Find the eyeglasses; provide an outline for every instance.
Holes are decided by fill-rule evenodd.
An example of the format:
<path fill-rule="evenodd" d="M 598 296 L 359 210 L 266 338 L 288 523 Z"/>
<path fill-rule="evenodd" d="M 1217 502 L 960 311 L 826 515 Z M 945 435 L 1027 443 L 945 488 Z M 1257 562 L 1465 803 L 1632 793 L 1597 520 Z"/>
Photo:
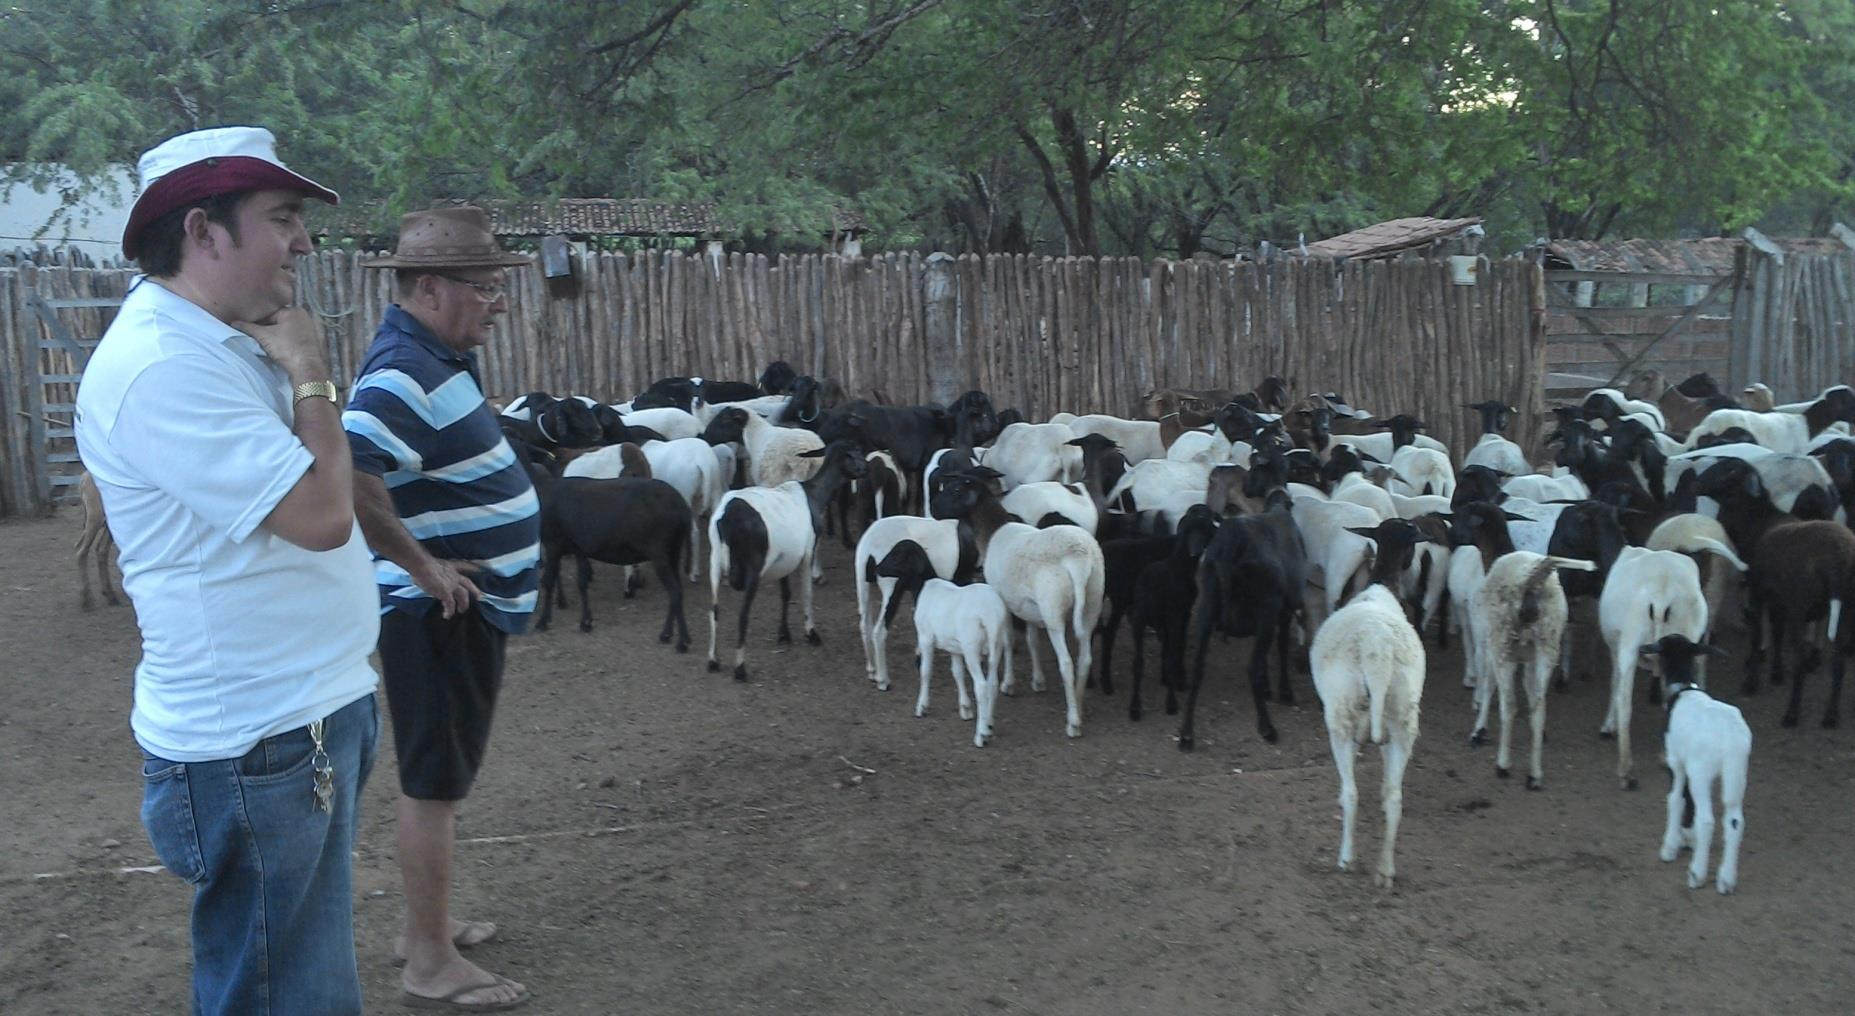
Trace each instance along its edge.
<path fill-rule="evenodd" d="M 476 292 L 477 296 L 485 303 L 493 303 L 502 298 L 506 293 L 506 284 L 500 281 L 493 283 L 482 283 L 440 273 L 434 273 L 440 278 L 468 287 Z"/>

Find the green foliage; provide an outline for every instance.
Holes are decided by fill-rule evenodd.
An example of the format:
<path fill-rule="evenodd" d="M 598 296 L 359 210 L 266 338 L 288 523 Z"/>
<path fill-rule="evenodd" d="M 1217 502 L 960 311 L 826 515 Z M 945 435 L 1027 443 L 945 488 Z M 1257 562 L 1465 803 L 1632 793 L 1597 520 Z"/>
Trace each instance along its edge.
<path fill-rule="evenodd" d="M 1822 230 L 1855 200 L 1855 4 L 1842 0 L 1134 0 L 553 0 L 417 0 L 266 2 L 46 0 L 0 12 L 0 105 L 0 156 L 17 180 L 60 162 L 95 180 L 162 137 L 198 125 L 259 121 L 278 131 L 286 159 L 345 192 L 353 222 L 388 230 L 397 212 L 439 198 L 619 196 L 711 201 L 762 249 L 820 245 L 836 209 L 854 209 L 872 224 L 878 245 L 1183 256 L 1319 237 L 1398 215 L 1486 216 L 1495 251 L 1547 234 L 1574 237 L 1726 230 L 1761 222 Z"/>

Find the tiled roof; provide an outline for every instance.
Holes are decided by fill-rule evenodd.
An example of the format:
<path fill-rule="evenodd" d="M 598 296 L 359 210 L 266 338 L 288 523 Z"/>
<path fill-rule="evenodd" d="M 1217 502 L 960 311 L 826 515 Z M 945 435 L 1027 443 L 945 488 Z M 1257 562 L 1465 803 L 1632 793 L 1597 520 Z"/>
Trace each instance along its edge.
<path fill-rule="evenodd" d="M 1306 251 L 1309 256 L 1336 258 L 1367 258 L 1387 256 L 1451 237 L 1469 227 L 1482 223 L 1481 218 L 1440 219 L 1429 217 L 1409 217 L 1386 221 L 1306 245 Z"/>
<path fill-rule="evenodd" d="M 1684 239 L 1635 239 L 1614 241 L 1552 240 L 1546 244 L 1546 254 L 1574 270 L 1681 274 L 1723 275 L 1733 271 L 1736 251 L 1745 241 L 1737 236 Z M 1849 249 L 1834 238 L 1773 238 L 1773 242 L 1787 253 L 1828 254 L 1844 253 Z"/>
<path fill-rule="evenodd" d="M 582 236 L 739 235 L 739 225 L 720 220 L 715 204 L 702 202 L 666 202 L 643 199 L 591 198 L 565 198 L 552 201 L 478 201 L 490 215 L 493 232 L 504 237 Z M 383 209 L 377 206 L 365 206 L 317 216 L 318 236 L 377 236 Z M 869 231 L 868 222 L 854 211 L 835 211 L 834 226 L 838 233 L 861 233 Z M 828 235 L 833 227 L 821 228 L 820 235 Z M 449 204 L 472 203 L 458 198 Z"/>

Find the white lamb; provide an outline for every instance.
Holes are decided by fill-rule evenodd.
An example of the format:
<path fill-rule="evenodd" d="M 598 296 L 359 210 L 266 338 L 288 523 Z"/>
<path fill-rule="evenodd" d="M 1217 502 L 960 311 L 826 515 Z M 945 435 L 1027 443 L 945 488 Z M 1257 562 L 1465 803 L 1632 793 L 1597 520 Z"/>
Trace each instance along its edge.
<path fill-rule="evenodd" d="M 1099 509 L 1081 484 L 1067 484 L 1055 482 L 1039 482 L 1019 485 L 1004 496 L 1002 503 L 1006 510 L 1031 525 L 1038 525 L 1046 515 L 1054 514 L 1062 516 L 1092 536 L 1097 532 L 1099 521 Z M 1203 494 L 1200 490 L 1199 501 L 1203 501 Z"/>
<path fill-rule="evenodd" d="M 1532 467 L 1524 453 L 1517 444 L 1498 434 L 1483 434 L 1475 446 L 1469 450 L 1464 459 L 1463 466 L 1478 465 L 1488 467 L 1510 475 L 1522 475 L 1532 472 Z"/>
<path fill-rule="evenodd" d="M 703 437 L 713 445 L 738 439 L 745 453 L 749 480 L 756 487 L 777 487 L 787 482 L 807 480 L 818 471 L 819 458 L 808 455 L 823 447 L 823 441 L 815 434 L 804 429 L 776 427 L 758 415 L 731 405 L 723 408 L 703 431 Z"/>
<path fill-rule="evenodd" d="M 1490 696 L 1500 700 L 1501 725 L 1496 762 L 1497 777 L 1510 776 L 1510 734 L 1516 698 L 1523 687 L 1529 699 L 1532 739 L 1527 789 L 1536 790 L 1543 786 L 1543 752 L 1546 689 L 1560 651 L 1568 614 L 1565 596 L 1557 577 L 1557 569 L 1596 571 L 1595 563 L 1516 550 L 1501 557 L 1490 567 L 1472 606 L 1484 681 L 1493 683 L 1494 697 L 1484 688 L 1478 692 L 1477 718 L 1470 743 L 1480 743 L 1485 731 Z"/>
<path fill-rule="evenodd" d="M 1319 589 L 1304 597 L 1308 625 L 1316 629 L 1325 617 L 1334 611 L 1349 587 L 1369 574 L 1373 558 L 1372 542 L 1358 535 L 1357 530 L 1373 528 L 1384 520 L 1373 510 L 1357 504 L 1296 497 L 1293 502 L 1293 519 L 1302 536 L 1308 557 L 1308 585 Z"/>
<path fill-rule="evenodd" d="M 1726 655 L 1716 647 L 1696 645 L 1676 635 L 1640 649 L 1645 656 L 1658 656 L 1667 679 L 1668 715 L 1664 760 L 1674 779 L 1667 800 L 1667 818 L 1659 856 L 1663 862 L 1673 862 L 1684 845 L 1694 850 L 1686 882 L 1691 890 L 1705 885 L 1714 828 L 1713 785 L 1717 778 L 1724 817 L 1723 848 L 1715 886 L 1722 896 L 1736 890 L 1738 860 L 1745 824 L 1743 805 L 1752 741 L 1751 732 L 1738 708 L 1715 700 L 1691 681 L 1688 663 L 1698 655 Z M 1690 804 L 1693 810 L 1692 828 L 1684 828 L 1683 813 Z"/>
<path fill-rule="evenodd" d="M 1672 516 L 1657 525 L 1643 545 L 1650 549 L 1681 552 L 1694 560 L 1700 572 L 1702 588 L 1707 607 L 1707 641 L 1711 642 L 1723 616 L 1723 608 L 1735 574 L 1745 572 L 1748 566 L 1735 553 L 1731 539 L 1717 519 L 1693 513 Z M 1703 688 L 1705 683 L 1705 661 L 1699 671 Z"/>
<path fill-rule="evenodd" d="M 878 576 L 876 566 L 902 541 L 912 541 L 925 550 L 937 576 L 961 579 L 963 556 L 969 569 L 978 566 L 978 548 L 968 535 L 963 545 L 959 520 L 942 520 L 900 515 L 881 518 L 867 527 L 859 539 L 853 557 L 853 573 L 857 594 L 861 641 L 866 655 L 866 674 L 879 690 L 887 691 L 890 686 L 886 653 L 892 600 L 896 597 L 897 579 Z"/>
<path fill-rule="evenodd" d="M 1160 427 L 1158 421 L 1130 420 L 1103 414 L 1091 414 L 1067 420 L 1067 425 L 1077 438 L 1091 434 L 1100 434 L 1113 440 L 1129 465 L 1152 458 L 1165 458 L 1167 451 L 1161 440 Z"/>
<path fill-rule="evenodd" d="M 1339 778 L 1343 828 L 1337 867 L 1345 871 L 1352 863 L 1357 800 L 1354 765 L 1358 747 L 1368 740 L 1383 746 L 1384 770 L 1382 793 L 1385 827 L 1375 884 L 1390 889 L 1395 879 L 1395 843 L 1402 814 L 1402 781 L 1418 732 L 1426 660 L 1421 639 L 1406 619 L 1401 603 L 1387 583 L 1395 583 L 1410 562 L 1413 541 L 1419 538 L 1413 526 L 1405 520 L 1391 520 L 1356 535 L 1372 534 L 1379 548 L 1370 586 L 1326 620 L 1317 631 L 1310 652 L 1310 669 L 1320 699 Z"/>
<path fill-rule="evenodd" d="M 1625 790 L 1637 787 L 1630 747 L 1630 722 L 1636 670 L 1640 661 L 1639 648 L 1669 635 L 1679 635 L 1696 642 L 1706 638 L 1707 612 L 1696 563 L 1678 552 L 1625 547 L 1611 568 L 1599 598 L 1599 625 L 1613 658 L 1610 704 L 1599 734 L 1616 736 L 1618 752 L 1618 781 Z"/>
<path fill-rule="evenodd" d="M 658 407 L 620 414 L 625 426 L 648 428 L 662 435 L 667 441 L 700 436 L 705 424 L 689 412 L 673 407 Z"/>
<path fill-rule="evenodd" d="M 931 678 L 936 651 L 948 652 L 959 701 L 959 714 L 963 720 L 974 720 L 977 703 L 974 745 L 983 748 L 993 733 L 993 721 L 999 689 L 999 667 L 1010 658 L 1010 614 L 995 589 L 982 583 L 962 586 L 937 578 L 924 550 L 910 541 L 903 541 L 877 565 L 877 575 L 895 579 L 905 588 L 913 588 L 917 599 L 914 612 L 920 680 L 915 716 L 921 717 L 927 714 Z M 972 693 L 970 699 L 966 685 L 970 674 Z"/>
<path fill-rule="evenodd" d="M 1208 489 L 1211 466 L 1200 462 L 1181 462 L 1164 459 L 1149 459 L 1129 468 L 1107 493 L 1106 500 L 1108 504 L 1118 504 L 1123 494 L 1131 492 L 1135 511 L 1141 511 L 1156 508 L 1175 501 L 1180 493 L 1193 494 L 1201 504 Z"/>
<path fill-rule="evenodd" d="M 1357 504 L 1372 510 L 1381 520 L 1400 517 L 1394 502 L 1392 493 L 1374 483 L 1361 473 L 1353 472 L 1342 476 L 1334 485 L 1328 496 L 1329 501 Z"/>
<path fill-rule="evenodd" d="M 1398 489 L 1397 493 L 1417 495 L 1431 494 L 1449 497 L 1453 495 L 1456 483 L 1454 470 L 1448 455 L 1433 449 L 1410 445 L 1396 450 L 1389 465 L 1407 489 Z"/>
<path fill-rule="evenodd" d="M 1502 484 L 1502 489 L 1507 495 L 1542 502 L 1561 500 L 1586 500 L 1591 496 L 1587 486 L 1574 475 L 1554 476 L 1530 473 L 1512 477 Z"/>

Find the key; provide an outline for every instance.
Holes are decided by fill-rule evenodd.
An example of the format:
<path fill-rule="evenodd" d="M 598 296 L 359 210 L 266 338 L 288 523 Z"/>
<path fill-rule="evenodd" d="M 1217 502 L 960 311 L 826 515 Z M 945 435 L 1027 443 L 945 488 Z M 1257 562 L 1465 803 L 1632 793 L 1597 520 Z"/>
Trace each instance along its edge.
<path fill-rule="evenodd" d="M 335 789 L 332 782 L 333 770 L 329 768 L 316 769 L 313 790 L 313 794 L 316 808 L 326 813 L 331 812 Z"/>

